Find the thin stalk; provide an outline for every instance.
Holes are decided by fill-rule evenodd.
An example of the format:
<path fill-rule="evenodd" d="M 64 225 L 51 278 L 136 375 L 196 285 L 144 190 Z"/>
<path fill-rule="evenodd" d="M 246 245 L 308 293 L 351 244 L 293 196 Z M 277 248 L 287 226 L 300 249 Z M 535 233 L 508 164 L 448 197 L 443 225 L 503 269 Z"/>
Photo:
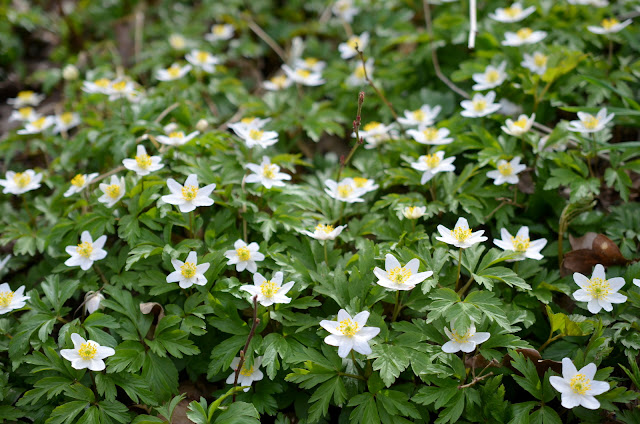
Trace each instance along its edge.
<path fill-rule="evenodd" d="M 356 136 L 356 144 L 352 148 L 346 159 L 341 161 L 336 180 L 339 183 L 342 172 L 344 168 L 352 158 L 359 145 L 363 143 L 363 141 L 359 135 L 359 128 L 361 124 L 361 111 L 365 96 L 365 94 L 363 91 L 359 93 L 358 100 L 358 104 L 356 117 L 353 123 L 353 129 Z"/>
<path fill-rule="evenodd" d="M 235 370 L 234 382 L 233 387 L 235 388 L 237 385 L 240 372 L 244 364 L 245 360 L 245 354 L 254 335 L 258 324 L 259 324 L 260 320 L 257 316 L 257 308 L 258 310 L 257 301 L 257 294 L 253 298 L 253 311 L 252 326 L 246 342 L 244 348 L 240 352 L 240 360 L 236 369 Z M 236 398 L 235 391 L 234 393 L 232 402 L 235 402 Z"/>
<path fill-rule="evenodd" d="M 327 244 L 327 240 L 325 240 L 324 243 L 324 255 L 325 263 L 327 266 L 329 265 L 328 260 Z"/>
<path fill-rule="evenodd" d="M 392 322 L 395 322 L 402 308 L 400 296 L 400 290 L 396 290 L 396 296 L 393 314 L 392 317 Z"/>
<path fill-rule="evenodd" d="M 371 86 L 378 96 L 384 103 L 390 111 L 393 117 L 396 122 L 398 121 L 398 115 L 392 105 L 389 101 L 373 82 L 368 75 L 366 68 L 366 63 L 363 52 L 356 45 L 356 50 L 358 54 L 362 64 L 365 79 L 370 87 Z M 399 122 L 398 125 L 403 132 L 404 130 L 402 126 Z"/>
<path fill-rule="evenodd" d="M 462 249 L 461 247 L 459 250 L 458 260 L 457 275 L 457 276 L 455 288 L 456 293 L 459 289 L 461 269 Z"/>

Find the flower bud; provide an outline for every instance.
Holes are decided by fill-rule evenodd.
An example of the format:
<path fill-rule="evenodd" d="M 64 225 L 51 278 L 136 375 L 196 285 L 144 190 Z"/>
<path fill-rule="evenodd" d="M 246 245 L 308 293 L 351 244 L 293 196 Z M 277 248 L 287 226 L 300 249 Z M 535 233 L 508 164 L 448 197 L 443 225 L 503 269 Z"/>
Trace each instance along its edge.
<path fill-rule="evenodd" d="M 89 291 L 85 296 L 85 304 L 84 304 L 87 315 L 91 314 L 100 308 L 100 302 L 105 298 L 99 291 L 95 292 Z"/>
<path fill-rule="evenodd" d="M 426 211 L 426 207 L 422 206 L 423 207 L 415 206 L 411 206 L 409 207 L 405 207 L 402 212 L 405 218 L 410 219 L 418 219 L 424 215 Z"/>
<path fill-rule="evenodd" d="M 196 127 L 196 129 L 201 132 L 202 132 L 206 131 L 209 125 L 207 121 L 205 119 L 201 119 L 197 122 Z"/>
<path fill-rule="evenodd" d="M 62 75 L 65 80 L 69 81 L 76 80 L 79 76 L 79 72 L 77 68 L 77 67 L 72 64 L 68 64 L 63 68 L 62 73 Z"/>

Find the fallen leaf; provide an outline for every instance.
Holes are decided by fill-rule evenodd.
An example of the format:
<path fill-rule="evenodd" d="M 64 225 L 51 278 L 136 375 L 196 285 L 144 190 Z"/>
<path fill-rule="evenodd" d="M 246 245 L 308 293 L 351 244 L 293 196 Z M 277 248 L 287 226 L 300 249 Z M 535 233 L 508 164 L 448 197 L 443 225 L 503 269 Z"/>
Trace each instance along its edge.
<path fill-rule="evenodd" d="M 629 262 L 621 253 L 617 245 L 605 235 L 589 232 L 582 237 L 576 238 L 570 236 L 569 240 L 573 250 L 565 254 L 561 269 L 561 275 L 565 276 L 575 272 L 587 275 L 590 275 L 594 266 L 600 264 L 606 267 L 616 265 L 625 265 Z"/>

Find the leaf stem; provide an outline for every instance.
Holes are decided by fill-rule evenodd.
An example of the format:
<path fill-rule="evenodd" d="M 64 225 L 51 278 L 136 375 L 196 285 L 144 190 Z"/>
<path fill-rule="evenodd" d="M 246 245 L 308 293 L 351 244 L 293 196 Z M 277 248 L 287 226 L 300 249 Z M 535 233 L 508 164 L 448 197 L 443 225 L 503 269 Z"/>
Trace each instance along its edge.
<path fill-rule="evenodd" d="M 456 293 L 459 289 L 460 280 L 461 270 L 462 249 L 463 248 L 459 248 L 458 262 L 457 273 L 457 277 L 456 282 L 455 289 Z"/>
<path fill-rule="evenodd" d="M 259 324 L 260 320 L 257 316 L 257 312 L 258 308 L 257 303 L 257 295 L 255 295 L 252 300 L 253 300 L 253 311 L 252 326 L 246 342 L 244 348 L 240 352 L 240 360 L 235 370 L 234 382 L 233 387 L 235 388 L 237 385 L 240 372 L 241 371 L 245 361 L 245 354 L 254 335 L 258 324 Z M 236 401 L 236 394 L 234 391 L 232 403 Z"/>

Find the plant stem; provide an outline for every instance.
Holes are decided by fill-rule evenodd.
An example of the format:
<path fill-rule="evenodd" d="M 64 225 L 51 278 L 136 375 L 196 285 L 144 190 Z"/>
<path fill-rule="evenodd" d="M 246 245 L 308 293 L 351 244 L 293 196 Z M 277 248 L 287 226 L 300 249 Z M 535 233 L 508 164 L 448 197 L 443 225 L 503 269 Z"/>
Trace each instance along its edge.
<path fill-rule="evenodd" d="M 474 280 L 473 276 L 471 276 L 469 280 L 467 282 L 457 293 L 459 296 L 463 296 L 469 288 Z"/>
<path fill-rule="evenodd" d="M 336 180 L 337 184 L 340 180 L 341 175 L 344 168 L 352 158 L 359 145 L 363 143 L 363 141 L 359 135 L 359 128 L 361 124 L 361 114 L 362 106 L 364 101 L 365 95 L 364 91 L 360 91 L 358 98 L 358 104 L 356 117 L 352 124 L 353 128 L 356 138 L 356 144 L 352 148 L 346 159 L 342 160 L 341 161 Z"/>
<path fill-rule="evenodd" d="M 353 350 L 351 350 L 351 356 L 354 366 L 358 371 L 362 378 L 366 380 L 366 379 L 364 376 L 364 371 L 360 366 L 357 361 Z"/>
<path fill-rule="evenodd" d="M 395 322 L 402 308 L 400 296 L 400 290 L 396 290 L 396 297 L 394 309 L 392 316 L 392 322 Z"/>
<path fill-rule="evenodd" d="M 328 260 L 327 244 L 327 240 L 325 240 L 324 243 L 324 255 L 325 263 L 327 266 L 329 265 Z"/>
<path fill-rule="evenodd" d="M 462 248 L 459 248 L 458 262 L 457 273 L 457 277 L 456 282 L 455 289 L 456 293 L 459 289 L 460 278 L 461 272 L 461 266 L 462 252 Z"/>
<path fill-rule="evenodd" d="M 542 345 L 540 347 L 538 350 L 540 352 L 546 348 L 549 344 L 565 336 L 563 335 L 565 334 L 559 334 L 553 337 L 550 336 L 546 342 Z"/>
<path fill-rule="evenodd" d="M 257 294 L 253 298 L 253 311 L 252 326 L 246 342 L 244 348 L 240 352 L 240 360 L 236 369 L 235 370 L 234 382 L 233 387 L 235 388 L 237 385 L 240 372 L 244 364 L 245 360 L 245 355 L 251 341 L 255 333 L 256 328 L 260 321 L 257 317 L 257 308 L 258 310 L 257 301 Z M 236 398 L 235 391 L 234 393 L 232 402 L 235 402 Z"/>

